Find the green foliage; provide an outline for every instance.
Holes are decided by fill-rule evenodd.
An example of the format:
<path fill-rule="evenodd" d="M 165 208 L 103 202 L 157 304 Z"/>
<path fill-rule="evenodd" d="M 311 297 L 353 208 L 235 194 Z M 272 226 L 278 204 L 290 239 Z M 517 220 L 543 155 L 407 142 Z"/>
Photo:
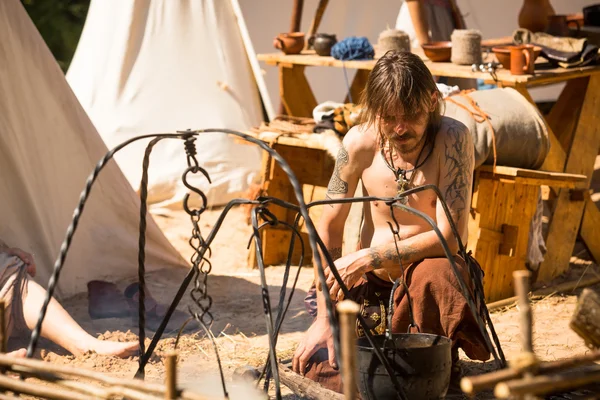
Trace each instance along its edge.
<path fill-rule="evenodd" d="M 30 17 L 41 34 L 62 69 L 66 72 L 76 49 L 86 17 L 89 6 L 90 0 L 21 0 Z"/>

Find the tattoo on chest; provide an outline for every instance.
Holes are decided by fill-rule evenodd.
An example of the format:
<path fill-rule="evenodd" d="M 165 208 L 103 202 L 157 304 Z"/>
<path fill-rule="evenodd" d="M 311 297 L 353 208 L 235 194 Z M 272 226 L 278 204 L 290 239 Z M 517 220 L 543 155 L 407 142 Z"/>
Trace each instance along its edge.
<path fill-rule="evenodd" d="M 342 257 L 342 248 L 340 247 L 336 247 L 338 248 L 334 248 L 328 249 L 328 251 L 331 256 L 333 261 L 334 261 Z"/>
<path fill-rule="evenodd" d="M 448 134 L 451 140 L 446 143 L 445 155 L 446 157 L 445 165 L 446 171 L 446 177 L 450 183 L 446 188 L 444 195 L 446 202 L 456 215 L 456 222 L 460 221 L 464 213 L 468 203 L 468 196 L 473 168 L 471 157 L 472 149 L 468 148 L 469 144 L 466 139 L 464 129 L 461 123 L 452 122 L 448 128 Z"/>
<path fill-rule="evenodd" d="M 349 160 L 349 156 L 347 151 L 342 145 L 338 152 L 333 174 L 328 185 L 328 193 L 335 194 L 344 194 L 348 193 L 348 183 L 340 178 L 340 171 L 344 166 L 348 164 Z"/>

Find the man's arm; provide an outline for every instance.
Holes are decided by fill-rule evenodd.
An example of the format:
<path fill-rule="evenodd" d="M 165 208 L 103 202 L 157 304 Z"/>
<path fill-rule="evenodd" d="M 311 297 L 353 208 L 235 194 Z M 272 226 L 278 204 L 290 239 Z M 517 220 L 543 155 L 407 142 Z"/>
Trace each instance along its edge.
<path fill-rule="evenodd" d="M 337 156 L 334 170 L 329 182 L 326 195 L 326 199 L 340 199 L 353 197 L 367 162 L 372 161 L 372 154 L 369 154 L 369 147 L 366 143 L 365 133 L 361 132 L 358 127 L 353 127 L 345 136 Z M 333 204 L 323 206 L 322 214 L 317 227 L 318 232 L 324 244 L 334 261 L 342 256 L 342 248 L 345 223 L 351 208 L 351 203 L 345 204 Z M 325 316 L 325 305 L 322 290 L 317 290 L 317 310 L 319 316 Z M 322 289 L 315 264 L 314 274 L 317 288 Z M 326 270 L 328 266 L 326 260 L 322 257 L 322 265 Z"/>
<path fill-rule="evenodd" d="M 427 14 L 425 6 L 421 0 L 407 0 L 407 5 L 411 18 L 417 39 L 421 45 L 425 44 L 430 42 L 429 29 L 429 23 Z"/>
<path fill-rule="evenodd" d="M 463 243 L 466 243 L 467 237 L 468 213 L 470 208 L 471 200 L 474 160 L 474 149 L 472 139 L 469 131 L 461 122 L 450 120 L 442 126 L 444 131 L 436 144 L 441 161 L 440 166 L 440 178 L 438 187 L 449 209 Z M 405 239 L 398 242 L 398 248 L 402 264 L 407 265 L 425 258 L 446 256 L 436 233 L 432 230 Z M 385 244 L 366 249 L 369 261 L 372 266 L 369 270 L 384 268 L 391 271 L 399 268 L 395 242 Z M 448 244 L 453 255 L 458 251 L 458 242 L 454 236 L 439 199 L 436 208 L 436 214 L 437 226 Z"/>

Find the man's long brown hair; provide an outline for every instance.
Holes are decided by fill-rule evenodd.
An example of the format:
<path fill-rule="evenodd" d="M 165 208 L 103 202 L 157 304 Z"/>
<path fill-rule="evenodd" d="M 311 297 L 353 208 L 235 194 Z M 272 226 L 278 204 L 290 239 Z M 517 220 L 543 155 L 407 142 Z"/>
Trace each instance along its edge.
<path fill-rule="evenodd" d="M 420 118 L 432 108 L 432 93 L 437 93 L 437 104 L 433 112 L 429 112 L 429 120 L 427 131 L 428 139 L 437 132 L 441 119 L 443 103 L 442 96 L 429 70 L 419 56 L 409 52 L 403 52 L 390 50 L 384 56 L 379 59 L 370 74 L 365 88 L 362 93 L 361 102 L 361 122 L 368 127 L 376 126 L 381 141 L 385 142 L 380 126 L 377 122 L 379 117 L 385 117 L 391 114 L 395 116 L 401 111 L 405 120 L 410 122 Z"/>

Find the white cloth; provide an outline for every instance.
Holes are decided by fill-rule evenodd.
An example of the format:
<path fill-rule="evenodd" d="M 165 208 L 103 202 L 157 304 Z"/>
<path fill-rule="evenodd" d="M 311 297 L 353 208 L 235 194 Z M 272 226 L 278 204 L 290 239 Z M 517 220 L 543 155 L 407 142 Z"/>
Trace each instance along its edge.
<path fill-rule="evenodd" d="M 92 0 L 81 38 L 67 75 L 70 85 L 109 148 L 140 135 L 189 129 L 218 128 L 245 130 L 260 124 L 262 117 L 260 98 L 230 1 L 212 0 L 195 1 L 149 0 Z M 212 185 L 200 174 L 191 177 L 190 183 L 206 192 L 210 205 L 220 205 L 244 194 L 250 182 L 259 175 L 261 151 L 255 146 L 238 143 L 234 137 L 220 133 L 202 134 L 196 141 L 199 162 L 208 172 L 212 180 Z M 178 140 L 164 140 L 153 149 L 149 173 L 149 202 L 158 207 L 181 208 L 181 201 L 188 189 L 181 183 L 181 175 L 187 166 L 183 143 Z M 142 171 L 141 166 L 146 140 L 132 145 L 117 155 L 116 160 L 133 187 L 138 189 Z"/>
<path fill-rule="evenodd" d="M 36 281 L 46 288 L 61 245 L 88 176 L 108 150 L 67 83 L 62 71 L 19 0 L 1 0 L 0 6 L 0 131 L 0 238 L 8 245 L 34 254 L 37 267 Z M 67 296 L 86 291 L 87 281 L 95 279 L 107 279 L 113 281 L 137 276 L 137 258 L 139 219 L 139 200 L 116 164 L 110 161 L 99 176 L 83 212 L 58 283 L 57 297 Z M 184 266 L 185 262 L 167 240 L 151 217 L 148 217 L 146 240 L 146 266 L 148 271 L 171 266 Z"/>

